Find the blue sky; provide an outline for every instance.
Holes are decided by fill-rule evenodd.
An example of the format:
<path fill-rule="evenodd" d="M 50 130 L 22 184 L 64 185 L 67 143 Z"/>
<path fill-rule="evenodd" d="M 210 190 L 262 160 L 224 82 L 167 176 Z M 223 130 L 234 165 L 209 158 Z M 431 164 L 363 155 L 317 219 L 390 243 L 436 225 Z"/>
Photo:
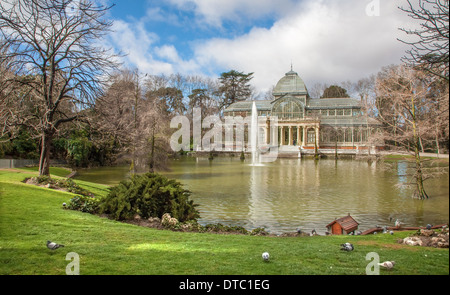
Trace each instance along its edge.
<path fill-rule="evenodd" d="M 142 23 L 146 31 L 156 33 L 158 37 L 158 44 L 166 44 L 176 45 L 178 52 L 182 58 L 192 58 L 192 52 L 191 47 L 193 43 L 218 37 L 225 38 L 234 38 L 249 32 L 252 27 L 263 27 L 270 28 L 275 20 L 274 16 L 270 14 L 248 20 L 244 14 L 238 17 L 234 17 L 229 19 L 220 17 L 209 20 L 206 16 L 196 13 L 195 4 L 187 4 L 183 9 L 169 1 L 155 0 L 144 0 L 122 1 L 118 0 L 113 2 L 115 5 L 111 12 L 111 14 L 114 19 L 126 21 L 129 23 Z"/>
<path fill-rule="evenodd" d="M 216 77 L 221 73 L 233 69 L 244 72 L 254 72 L 253 87 L 262 92 L 269 90 L 290 68 L 291 64 L 309 87 L 317 83 L 337 83 L 357 80 L 378 72 L 382 67 L 391 64 L 398 64 L 407 47 L 396 39 L 406 37 L 398 28 L 412 26 L 412 20 L 396 7 L 406 5 L 406 0 L 187 0 L 98 0 L 115 5 L 109 13 L 114 22 L 114 31 L 108 39 L 108 45 L 127 54 L 123 61 L 125 66 L 138 68 L 143 73 L 168 75 L 174 73 L 204 75 Z"/>

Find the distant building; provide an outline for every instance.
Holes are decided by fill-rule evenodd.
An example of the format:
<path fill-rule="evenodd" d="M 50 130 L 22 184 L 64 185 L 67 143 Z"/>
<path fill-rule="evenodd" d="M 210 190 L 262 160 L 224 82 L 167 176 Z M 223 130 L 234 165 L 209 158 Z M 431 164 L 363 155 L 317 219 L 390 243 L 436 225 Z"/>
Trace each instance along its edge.
<path fill-rule="evenodd" d="M 260 135 L 259 142 L 270 144 L 271 128 L 278 128 L 278 143 L 280 152 L 311 151 L 317 147 L 318 151 L 336 150 L 340 153 L 348 152 L 353 153 L 361 152 L 365 153 L 370 149 L 374 151 L 383 147 L 369 144 L 369 137 L 371 133 L 376 132 L 380 125 L 373 119 L 368 117 L 364 114 L 360 101 L 353 98 L 310 98 L 305 84 L 295 71 L 291 70 L 284 75 L 278 82 L 273 92 L 274 100 L 259 100 L 255 101 L 259 116 L 267 117 L 266 124 L 260 127 L 259 133 Z M 251 116 L 252 101 L 240 101 L 232 104 L 224 110 L 224 116 Z M 270 126 L 270 116 L 278 116 L 278 126 Z"/>
<path fill-rule="evenodd" d="M 355 220 L 348 214 L 349 215 L 335 220 L 326 226 L 328 231 L 329 232 L 334 235 L 338 235 L 347 234 L 351 233 L 358 229 L 359 223 Z"/>

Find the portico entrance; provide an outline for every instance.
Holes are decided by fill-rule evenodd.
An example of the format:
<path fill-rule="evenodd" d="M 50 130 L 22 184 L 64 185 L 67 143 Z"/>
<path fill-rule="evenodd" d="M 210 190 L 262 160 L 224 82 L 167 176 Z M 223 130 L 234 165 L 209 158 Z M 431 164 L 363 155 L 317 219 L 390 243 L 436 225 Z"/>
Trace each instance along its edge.
<path fill-rule="evenodd" d="M 311 122 L 305 123 L 295 122 L 294 124 L 291 122 L 279 122 L 278 133 L 278 142 L 279 146 L 314 146 L 315 144 L 319 145 L 319 122 Z M 269 142 L 269 138 L 266 138 L 268 144 Z"/>

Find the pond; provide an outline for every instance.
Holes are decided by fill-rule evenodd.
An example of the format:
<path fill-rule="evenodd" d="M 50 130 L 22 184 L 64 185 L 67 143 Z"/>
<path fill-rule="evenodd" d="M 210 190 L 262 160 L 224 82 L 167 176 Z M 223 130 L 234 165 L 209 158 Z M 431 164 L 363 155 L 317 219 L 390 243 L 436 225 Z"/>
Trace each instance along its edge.
<path fill-rule="evenodd" d="M 412 190 L 398 185 L 410 181 L 409 173 L 413 163 L 403 161 L 379 162 L 370 163 L 360 160 L 347 160 L 321 159 L 317 161 L 310 159 L 280 159 L 262 166 L 253 166 L 234 158 L 218 157 L 211 161 L 205 158 L 184 157 L 170 162 L 170 171 L 162 173 L 176 179 L 185 185 L 193 193 L 191 197 L 199 207 L 201 224 L 214 223 L 243 226 L 248 229 L 263 227 L 271 233 L 294 232 L 298 227 L 307 232 L 315 229 L 320 235 L 326 232 L 326 225 L 336 219 L 349 214 L 360 223 L 359 227 L 361 231 L 377 226 L 393 226 L 396 218 L 407 226 L 423 226 L 429 223 L 434 224 L 447 223 L 449 218 L 449 174 L 445 173 L 436 178 L 430 179 L 425 182 L 426 189 L 431 199 L 422 201 L 411 198 Z M 81 171 L 77 178 L 107 184 L 115 184 L 128 175 L 128 167 L 105 167 Z M 448 173 L 448 162 L 445 169 Z"/>

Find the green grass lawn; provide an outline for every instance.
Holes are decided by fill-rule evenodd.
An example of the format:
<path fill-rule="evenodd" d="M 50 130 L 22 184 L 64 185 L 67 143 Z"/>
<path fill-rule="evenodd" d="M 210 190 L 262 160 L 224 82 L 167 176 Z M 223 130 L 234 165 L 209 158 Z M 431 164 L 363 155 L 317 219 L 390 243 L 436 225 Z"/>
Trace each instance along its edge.
<path fill-rule="evenodd" d="M 145 228 L 114 221 L 85 213 L 62 209 L 62 203 L 69 201 L 73 194 L 25 184 L 21 182 L 25 177 L 35 176 L 36 172 L 29 169 L 0 170 L 0 274 L 53 274 L 64 275 L 68 263 L 65 259 L 67 252 L 77 252 L 80 257 L 80 275 L 135 274 L 229 275 L 233 274 L 256 275 L 310 274 L 315 275 L 353 274 L 364 275 L 367 264 L 366 253 L 377 252 L 382 260 L 394 260 L 398 263 L 392 271 L 381 270 L 381 274 L 399 275 L 434 274 L 449 274 L 449 250 L 401 245 L 397 243 L 397 239 L 403 238 L 412 233 L 403 232 L 392 235 L 291 237 L 287 238 L 199 233 L 186 233 Z M 85 182 L 77 181 L 80 185 L 101 195 L 107 193 L 107 186 Z M 64 248 L 53 251 L 46 248 L 47 239 L 64 244 Z M 355 244 L 355 250 L 349 253 L 340 251 L 340 243 L 349 242 Z M 270 262 L 263 262 L 260 255 L 267 250 L 271 256 Z M 65 170 L 50 170 L 56 176 L 65 176 Z"/>

